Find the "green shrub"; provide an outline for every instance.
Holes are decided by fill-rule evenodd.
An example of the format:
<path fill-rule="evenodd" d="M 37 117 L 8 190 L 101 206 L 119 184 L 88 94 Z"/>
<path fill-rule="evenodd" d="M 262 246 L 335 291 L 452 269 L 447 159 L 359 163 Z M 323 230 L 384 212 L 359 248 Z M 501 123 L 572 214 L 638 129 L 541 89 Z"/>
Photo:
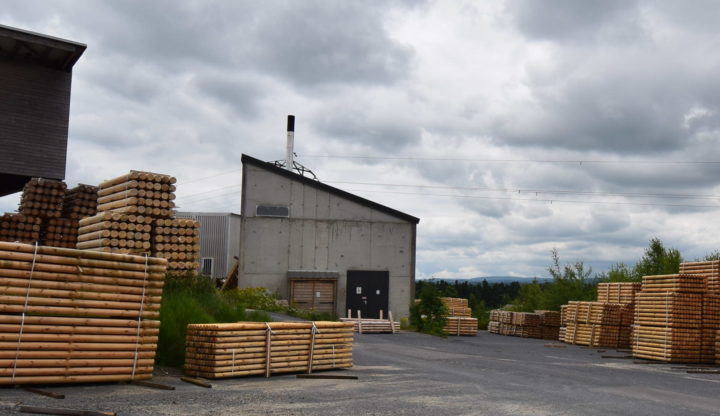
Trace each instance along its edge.
<path fill-rule="evenodd" d="M 269 321 L 267 315 L 260 313 L 246 314 L 243 304 L 239 302 L 231 296 L 226 296 L 216 288 L 213 281 L 205 277 L 199 276 L 168 276 L 166 279 L 160 313 L 161 324 L 156 359 L 159 365 L 178 366 L 182 365 L 184 357 L 186 328 L 188 324 L 199 323 L 215 323 L 245 321 Z"/>
<path fill-rule="evenodd" d="M 446 317 L 448 313 L 447 308 L 441 299 L 440 294 L 434 285 L 427 285 L 421 291 L 419 296 L 420 302 L 412 305 L 410 311 L 410 323 L 414 326 L 421 332 L 441 336 L 446 336 L 443 329 L 447 321 Z"/>
<path fill-rule="evenodd" d="M 250 309 L 256 309 L 266 311 L 281 311 L 283 308 L 277 304 L 277 297 L 270 293 L 265 288 L 259 287 L 254 288 L 239 288 L 228 290 L 223 292 L 224 296 L 237 303 L 241 304 Z"/>
<path fill-rule="evenodd" d="M 338 317 L 335 313 L 321 312 L 316 311 L 312 310 L 305 310 L 297 309 L 293 307 L 289 307 L 284 311 L 288 315 L 312 321 L 337 321 Z"/>

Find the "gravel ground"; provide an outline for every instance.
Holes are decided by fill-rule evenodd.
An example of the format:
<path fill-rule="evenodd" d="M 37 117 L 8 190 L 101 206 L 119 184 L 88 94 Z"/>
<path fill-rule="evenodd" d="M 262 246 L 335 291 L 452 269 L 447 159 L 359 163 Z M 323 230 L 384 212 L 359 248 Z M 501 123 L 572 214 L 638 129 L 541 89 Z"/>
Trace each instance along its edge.
<path fill-rule="evenodd" d="M 47 390 L 67 395 L 63 400 L 38 396 L 20 389 L 0 388 L 0 415 L 19 415 L 19 405 L 25 405 L 116 412 L 120 415 L 387 415 L 609 415 L 704 415 L 720 413 L 720 400 L 717 393 L 720 375 L 688 374 L 683 366 L 635 364 L 633 360 L 601 358 L 605 354 L 622 356 L 627 354 L 572 346 L 561 348 L 546 347 L 547 341 L 500 336 L 481 332 L 478 337 L 450 337 L 445 339 L 413 333 L 390 335 L 355 335 L 355 368 L 321 374 L 357 375 L 360 380 L 297 379 L 294 375 L 214 380 L 212 390 L 179 381 L 177 371 L 156 376 L 153 381 L 174 386 L 174 391 L 156 390 L 127 384 L 97 384 L 66 386 L 42 386 Z"/>

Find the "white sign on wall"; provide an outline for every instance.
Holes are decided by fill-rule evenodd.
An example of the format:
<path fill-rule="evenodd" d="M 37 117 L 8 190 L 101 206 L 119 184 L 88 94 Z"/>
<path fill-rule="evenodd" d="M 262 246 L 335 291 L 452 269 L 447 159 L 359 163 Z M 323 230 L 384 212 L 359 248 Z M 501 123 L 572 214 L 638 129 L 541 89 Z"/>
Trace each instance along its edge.
<path fill-rule="evenodd" d="M 356 287 L 356 294 L 362 294 L 362 287 Z"/>

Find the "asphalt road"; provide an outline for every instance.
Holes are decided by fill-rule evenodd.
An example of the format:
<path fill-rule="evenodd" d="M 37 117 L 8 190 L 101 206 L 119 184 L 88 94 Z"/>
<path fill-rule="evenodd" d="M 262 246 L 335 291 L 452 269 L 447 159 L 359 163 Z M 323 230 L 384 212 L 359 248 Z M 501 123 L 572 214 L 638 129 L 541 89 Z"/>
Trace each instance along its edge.
<path fill-rule="evenodd" d="M 636 364 L 633 360 L 601 358 L 601 355 L 623 356 L 627 354 L 572 346 L 553 348 L 544 345 L 552 342 L 501 336 L 481 332 L 478 337 L 451 337 L 444 339 L 413 333 L 390 335 L 357 335 L 354 349 L 355 367 L 350 370 L 323 373 L 328 374 L 357 375 L 360 380 L 318 380 L 298 379 L 292 375 L 257 378 L 214 380 L 212 390 L 181 382 L 174 374 L 157 376 L 153 381 L 177 386 L 175 391 L 154 390 L 131 385 L 118 384 L 43 387 L 49 390 L 67 395 L 63 401 L 35 395 L 19 389 L 0 388 L 0 415 L 19 415 L 18 405 L 27 405 L 116 412 L 120 415 L 492 415 L 699 415 L 720 414 L 720 375 L 688 374 L 683 366 Z"/>

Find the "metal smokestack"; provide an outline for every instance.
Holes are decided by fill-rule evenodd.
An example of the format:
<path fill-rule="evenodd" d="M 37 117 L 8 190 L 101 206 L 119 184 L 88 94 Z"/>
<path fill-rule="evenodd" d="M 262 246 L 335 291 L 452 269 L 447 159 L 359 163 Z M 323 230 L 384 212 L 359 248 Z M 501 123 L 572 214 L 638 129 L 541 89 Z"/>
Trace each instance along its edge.
<path fill-rule="evenodd" d="M 288 115 L 287 120 L 287 135 L 286 156 L 285 165 L 286 169 L 292 171 L 294 166 L 293 159 L 294 161 L 294 141 L 295 119 L 295 115 Z"/>

